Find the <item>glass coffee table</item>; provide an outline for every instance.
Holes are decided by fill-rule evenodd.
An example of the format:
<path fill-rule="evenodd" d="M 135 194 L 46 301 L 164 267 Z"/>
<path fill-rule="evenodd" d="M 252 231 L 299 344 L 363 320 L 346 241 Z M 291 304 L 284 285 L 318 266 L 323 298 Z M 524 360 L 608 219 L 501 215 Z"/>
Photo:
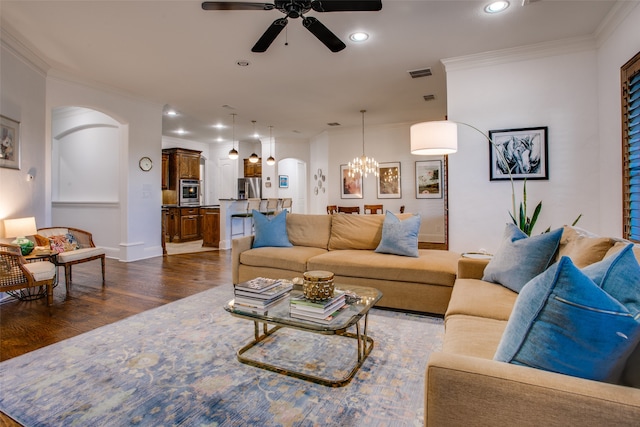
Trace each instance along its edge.
<path fill-rule="evenodd" d="M 353 377 L 373 349 L 374 342 L 372 338 L 367 335 L 368 319 L 368 313 L 372 306 L 382 298 L 382 293 L 375 288 L 349 285 L 336 285 L 336 288 L 347 292 L 347 304 L 330 323 L 326 324 L 290 317 L 290 297 L 302 295 L 302 290 L 300 286 L 295 286 L 290 295 L 264 313 L 251 312 L 244 308 L 234 305 L 234 300 L 229 301 L 225 306 L 225 310 L 234 316 L 254 321 L 254 339 L 236 352 L 238 360 L 243 363 L 294 377 L 311 381 L 323 385 L 337 387 L 346 385 Z M 330 335 L 353 340 L 357 350 L 356 357 L 346 366 L 341 366 L 339 370 L 346 374 L 334 379 L 319 376 L 312 373 L 289 367 L 279 366 L 276 359 L 258 360 L 245 356 L 247 352 L 282 328 L 291 328 L 302 331 L 319 334 Z M 326 353 L 330 358 L 331 349 L 327 348 Z M 348 331 L 351 327 L 355 327 L 355 333 Z M 305 363 L 301 359 L 300 364 Z"/>

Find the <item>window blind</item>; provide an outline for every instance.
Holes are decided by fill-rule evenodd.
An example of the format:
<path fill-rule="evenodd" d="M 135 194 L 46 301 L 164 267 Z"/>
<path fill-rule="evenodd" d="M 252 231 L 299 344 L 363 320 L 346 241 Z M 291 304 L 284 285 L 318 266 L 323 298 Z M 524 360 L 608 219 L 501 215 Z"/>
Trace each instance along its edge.
<path fill-rule="evenodd" d="M 622 67 L 622 111 L 623 161 L 623 236 L 628 239 L 640 243 L 640 52 L 634 58 Z"/>

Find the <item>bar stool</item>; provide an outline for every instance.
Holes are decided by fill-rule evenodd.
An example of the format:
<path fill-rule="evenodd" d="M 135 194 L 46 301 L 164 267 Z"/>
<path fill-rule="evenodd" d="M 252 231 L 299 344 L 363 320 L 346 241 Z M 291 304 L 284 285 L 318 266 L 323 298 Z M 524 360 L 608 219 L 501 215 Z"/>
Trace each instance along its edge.
<path fill-rule="evenodd" d="M 257 198 L 249 198 L 245 204 L 245 208 L 244 212 L 239 212 L 231 214 L 231 238 L 237 235 L 246 236 L 246 219 L 251 219 L 251 234 L 253 234 L 253 217 L 252 210 L 260 210 L 261 199 Z M 233 219 L 242 219 L 242 231 L 234 234 L 233 229 Z"/>

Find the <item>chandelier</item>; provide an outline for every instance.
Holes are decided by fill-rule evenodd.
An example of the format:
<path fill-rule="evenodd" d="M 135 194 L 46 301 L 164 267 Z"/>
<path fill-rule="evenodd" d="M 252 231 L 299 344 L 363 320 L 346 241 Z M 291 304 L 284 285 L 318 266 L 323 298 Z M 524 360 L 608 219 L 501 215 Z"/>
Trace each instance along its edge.
<path fill-rule="evenodd" d="M 350 177 L 355 178 L 363 176 L 367 177 L 369 173 L 377 177 L 378 175 L 378 162 L 374 158 L 365 156 L 364 119 L 365 110 L 360 110 L 362 117 L 362 156 L 354 158 L 353 161 L 348 163 L 349 170 L 348 175 Z"/>

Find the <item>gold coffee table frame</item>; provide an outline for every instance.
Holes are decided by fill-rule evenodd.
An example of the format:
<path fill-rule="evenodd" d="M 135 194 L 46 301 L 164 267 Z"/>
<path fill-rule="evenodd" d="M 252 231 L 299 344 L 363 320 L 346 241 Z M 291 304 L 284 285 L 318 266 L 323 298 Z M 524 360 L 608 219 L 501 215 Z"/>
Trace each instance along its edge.
<path fill-rule="evenodd" d="M 368 327 L 368 314 L 371 307 L 382 297 L 382 293 L 376 289 L 358 286 L 344 286 L 336 285 L 336 288 L 347 291 L 357 296 L 356 302 L 348 303 L 348 307 L 342 310 L 333 322 L 327 325 L 291 317 L 289 313 L 289 296 L 269 310 L 266 314 L 260 314 L 249 312 L 234 306 L 234 300 L 229 301 L 225 307 L 226 311 L 237 317 L 254 321 L 254 339 L 237 351 L 237 359 L 242 363 L 327 386 L 338 387 L 348 384 L 355 375 L 373 349 L 374 340 L 367 335 Z M 281 367 L 275 364 L 259 361 L 249 358 L 244 355 L 249 350 L 282 328 L 290 328 L 313 333 L 338 336 L 356 340 L 357 348 L 357 357 L 347 375 L 336 380 L 324 378 L 318 376 Z M 301 289 L 294 288 L 291 292 L 291 296 L 303 294 Z M 355 333 L 346 331 L 355 325 Z M 269 324 L 274 325 L 270 329 Z"/>

